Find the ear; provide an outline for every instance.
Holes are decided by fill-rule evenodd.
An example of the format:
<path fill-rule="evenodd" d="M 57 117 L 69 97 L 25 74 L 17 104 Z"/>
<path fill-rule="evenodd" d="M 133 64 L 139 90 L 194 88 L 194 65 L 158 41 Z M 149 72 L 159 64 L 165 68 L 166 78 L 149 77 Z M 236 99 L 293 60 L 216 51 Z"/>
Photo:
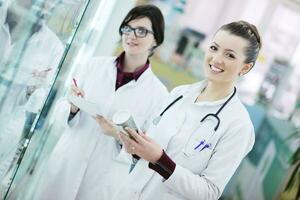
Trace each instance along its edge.
<path fill-rule="evenodd" d="M 251 63 L 248 63 L 244 64 L 244 65 L 240 72 L 239 71 L 239 76 L 245 75 L 246 74 L 252 69 L 253 65 L 252 61 Z"/>

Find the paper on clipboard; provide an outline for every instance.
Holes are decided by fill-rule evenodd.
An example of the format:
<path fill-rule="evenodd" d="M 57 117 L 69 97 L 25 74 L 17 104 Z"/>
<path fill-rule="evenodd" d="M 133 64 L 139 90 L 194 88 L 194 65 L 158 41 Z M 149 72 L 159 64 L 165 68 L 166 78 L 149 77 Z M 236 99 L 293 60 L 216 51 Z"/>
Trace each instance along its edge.
<path fill-rule="evenodd" d="M 68 100 L 80 109 L 80 110 L 85 112 L 93 116 L 100 115 L 102 115 L 100 107 L 96 103 L 88 101 L 83 98 L 72 95 L 69 95 L 68 98 Z"/>

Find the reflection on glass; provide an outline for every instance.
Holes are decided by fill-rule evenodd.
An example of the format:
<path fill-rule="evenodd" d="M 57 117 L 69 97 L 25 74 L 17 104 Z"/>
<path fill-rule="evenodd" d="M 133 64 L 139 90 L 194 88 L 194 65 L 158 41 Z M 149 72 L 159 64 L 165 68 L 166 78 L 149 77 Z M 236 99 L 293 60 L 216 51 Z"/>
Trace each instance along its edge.
<path fill-rule="evenodd" d="M 10 186 L 11 180 L 23 155 L 24 149 L 28 145 L 33 126 L 45 102 L 58 69 L 59 64 L 64 51 L 64 45 L 57 33 L 52 30 L 48 25 L 48 21 L 52 18 L 51 11 L 55 10 L 56 5 L 64 3 L 57 1 L 53 5 L 53 1 L 15 0 L 17 1 L 0 1 L 0 103 L 0 125 L 1 129 L 0 134 L 0 198 L 3 198 L 7 190 Z M 34 126 L 37 130 L 42 127 L 44 121 L 40 121 Z M 62 21 L 58 18 L 55 18 L 56 21 Z M 70 24 L 66 20 L 65 24 Z M 69 36 L 73 31 L 69 31 Z"/>
<path fill-rule="evenodd" d="M 82 62 L 82 59 L 88 59 L 87 55 L 91 55 L 99 42 L 104 31 L 110 31 L 106 27 L 108 21 L 120 21 L 120 15 L 111 16 L 112 9 L 124 9 L 124 4 L 129 7 L 127 0 L 116 7 L 116 1 L 84 0 L 56 0 L 52 1 L 48 0 L 41 1 L 27 0 L 16 0 L 15 3 L 0 4 L 0 9 L 6 10 L 5 19 L 1 25 L 1 37 L 8 47 L 6 51 L 8 57 L 0 62 L 0 124 L 5 131 L 0 133 L 0 143 L 6 145 L 0 145 L 0 198 L 11 199 L 32 199 L 36 184 L 38 184 L 40 174 L 43 170 L 42 166 L 53 146 L 56 142 L 64 128 L 60 126 L 52 115 L 54 109 L 53 102 L 65 95 L 69 85 L 69 75 L 78 61 Z M 91 26 L 91 22 L 96 12 L 99 20 Z M 99 7 L 108 9 L 104 12 L 98 12 Z M 80 25 L 82 31 L 77 31 Z M 92 43 L 91 48 L 87 44 Z M 59 70 L 61 76 L 57 76 Z M 14 14 L 10 16 L 9 11 Z M 89 12 L 86 11 L 89 6 Z M 0 44 L 4 46 L 4 42 Z"/>

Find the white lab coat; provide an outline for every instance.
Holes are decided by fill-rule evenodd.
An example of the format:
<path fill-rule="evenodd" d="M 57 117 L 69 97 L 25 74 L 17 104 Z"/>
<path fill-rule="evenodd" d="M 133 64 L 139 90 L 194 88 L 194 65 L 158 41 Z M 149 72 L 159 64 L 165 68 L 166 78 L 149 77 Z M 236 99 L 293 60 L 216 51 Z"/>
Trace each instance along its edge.
<path fill-rule="evenodd" d="M 182 94 L 184 98 L 173 105 L 163 116 L 157 126 L 153 125 L 149 130 L 147 134 L 164 147 L 167 153 L 176 163 L 176 168 L 172 175 L 165 181 L 159 174 L 148 168 L 148 162 L 144 160 L 140 160 L 131 174 L 129 179 L 122 189 L 116 193 L 114 199 L 133 200 L 137 199 L 146 200 L 160 199 L 161 200 L 210 200 L 219 198 L 226 184 L 232 176 L 241 161 L 252 148 L 254 143 L 254 130 L 248 114 L 236 94 L 219 115 L 221 122 L 219 128 L 215 133 L 212 128 L 215 124 L 214 120 L 205 120 L 201 127 L 199 122 L 207 113 L 215 113 L 228 98 L 213 102 L 208 102 L 194 103 L 199 93 L 206 84 L 206 82 L 200 82 L 192 85 L 175 88 L 170 95 L 169 103 Z M 202 151 L 195 151 L 193 142 L 197 142 L 204 138 L 212 144 L 212 146 Z M 182 151 L 193 152 L 188 156 L 184 155 Z"/>
<path fill-rule="evenodd" d="M 18 84 L 25 84 L 29 81 L 32 76 L 32 72 L 35 70 L 41 71 L 50 68 L 54 69 L 49 72 L 49 74 L 54 74 L 56 70 L 62 56 L 64 50 L 64 46 L 60 40 L 54 32 L 43 22 L 40 30 L 32 35 L 28 40 L 25 48 L 22 54 L 22 58 L 18 64 L 18 70 L 15 75 L 14 82 Z M 14 53 L 18 52 L 19 45 L 12 43 L 10 35 L 7 24 L 3 24 L 0 28 L 2 32 L 1 40 L 6 46 L 5 52 L 6 56 L 4 60 L 5 62 L 10 56 L 12 60 L 16 55 Z M 10 70 L 14 70 L 10 68 L 5 74 L 1 74 L 3 78 L 7 78 L 8 81 L 11 77 Z M 3 62 L 3 60 L 0 61 Z"/>
<path fill-rule="evenodd" d="M 53 79 L 55 74 L 64 50 L 64 46 L 60 40 L 53 31 L 51 31 L 45 23 L 43 23 L 41 29 L 30 37 L 22 55 L 22 59 L 19 60 L 17 72 L 14 74 L 13 83 L 8 94 L 4 94 L 8 96 L 1 110 L 2 113 L 12 113 L 18 102 L 15 100 L 23 98 L 19 95 L 23 95 L 28 85 L 37 85 L 38 88 L 45 90 L 44 94 L 47 94 L 49 85 Z M 20 45 L 12 43 L 7 24 L 0 25 L 0 39 L 5 51 L 2 59 L 0 63 L 0 69 L 4 69 L 4 73 L 2 73 L 0 78 L 8 81 L 12 80 L 12 73 L 14 73 L 14 68 L 8 68 L 7 71 L 5 66 L 1 66 L 3 64 L 8 60 L 16 57 L 15 53 L 19 51 Z M 39 80 L 33 77 L 32 73 L 35 71 L 42 71 L 51 68 L 44 79 Z M 39 95 L 41 98 L 36 101 L 37 105 L 43 104 L 46 96 Z M 36 114 L 40 108 L 34 109 Z"/>
<path fill-rule="evenodd" d="M 49 79 L 52 79 L 59 63 L 64 50 L 64 46 L 58 37 L 48 28 L 46 24 L 43 24 L 41 30 L 33 35 L 28 42 L 22 58 L 19 64 L 19 70 L 13 83 L 10 87 L 9 93 L 4 94 L 6 99 L 2 107 L 1 116 L 6 116 L 0 118 L 0 122 L 2 129 L 0 136 L 1 155 L 0 164 L 0 181 L 2 181 L 10 166 L 16 151 L 23 128 L 25 120 L 25 111 L 36 113 L 41 109 L 49 90 Z M 16 55 L 11 55 L 17 47 L 11 41 L 10 33 L 6 24 L 0 24 L 0 52 L 3 50 L 0 56 L 0 69 L 5 71 L 5 73 L 1 73 L 0 79 L 3 79 L 7 81 L 11 80 L 11 76 L 13 69 L 2 65 L 11 57 L 12 61 Z M 54 68 L 48 75 L 48 80 L 41 84 L 39 82 L 39 86 L 32 94 L 27 101 L 25 97 L 26 93 L 26 87 L 32 75 L 33 70 L 42 70 L 49 68 Z M 6 86 L 1 85 L 1 89 L 5 89 Z M 8 183 L 1 183 L 5 185 Z M 0 97 L 0 99 L 5 97 Z"/>
<path fill-rule="evenodd" d="M 111 168 L 109 166 L 114 158 L 118 157 L 120 151 L 116 142 L 113 138 L 105 135 L 101 132 L 101 128 L 91 116 L 81 111 L 68 123 L 67 121 L 70 110 L 70 105 L 66 100 L 62 100 L 57 105 L 57 115 L 56 120 L 63 122 L 66 127 L 65 133 L 61 136 L 50 157 L 44 178 L 41 182 L 41 188 L 38 189 L 36 199 L 43 200 L 74 200 L 77 195 L 88 167 L 99 160 L 99 164 L 95 169 L 94 174 L 105 174 Z M 138 126 L 141 126 L 150 116 L 155 107 L 159 105 L 161 101 L 167 97 L 168 93 L 165 87 L 153 73 L 150 67 L 141 75 L 137 81 L 133 80 L 115 91 L 116 76 L 117 72 L 114 61 L 116 57 L 101 57 L 90 60 L 86 66 L 82 66 L 86 69 L 81 71 L 81 76 L 75 76 L 79 87 L 85 91 L 85 98 L 90 101 L 98 103 L 101 108 L 101 113 L 104 117 L 111 118 L 116 111 L 121 109 L 129 110 L 134 118 Z M 126 170 L 123 172 L 128 174 L 129 164 L 124 164 L 125 167 L 119 170 Z M 95 152 L 98 152 L 97 147 L 104 151 L 100 154 L 95 156 Z M 94 197 L 91 199 L 96 199 L 99 197 Z M 92 190 L 93 185 L 90 186 Z"/>

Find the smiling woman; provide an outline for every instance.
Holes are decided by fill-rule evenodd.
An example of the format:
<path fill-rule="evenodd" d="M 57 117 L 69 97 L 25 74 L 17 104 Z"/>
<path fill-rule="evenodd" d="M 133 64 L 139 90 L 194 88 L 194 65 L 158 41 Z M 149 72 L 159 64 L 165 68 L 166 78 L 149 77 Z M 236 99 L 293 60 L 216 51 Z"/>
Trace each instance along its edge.
<path fill-rule="evenodd" d="M 255 26 L 243 21 L 238 21 L 222 26 L 216 33 L 206 53 L 204 63 L 204 69 L 206 80 L 190 85 L 181 86 L 174 89 L 169 96 L 169 101 L 153 117 L 153 122 L 146 134 L 137 132 L 131 129 L 125 130 L 135 139 L 131 139 L 127 134 L 121 134 L 121 139 L 127 152 L 137 155 L 142 158 L 135 167 L 125 187 L 119 190 L 117 197 L 121 199 L 139 199 L 148 200 L 157 199 L 170 200 L 189 199 L 194 200 L 199 199 L 212 200 L 219 199 L 225 187 L 242 160 L 253 148 L 255 133 L 248 113 L 236 94 L 235 82 L 238 77 L 247 73 L 253 66 L 261 46 L 260 38 Z"/>

